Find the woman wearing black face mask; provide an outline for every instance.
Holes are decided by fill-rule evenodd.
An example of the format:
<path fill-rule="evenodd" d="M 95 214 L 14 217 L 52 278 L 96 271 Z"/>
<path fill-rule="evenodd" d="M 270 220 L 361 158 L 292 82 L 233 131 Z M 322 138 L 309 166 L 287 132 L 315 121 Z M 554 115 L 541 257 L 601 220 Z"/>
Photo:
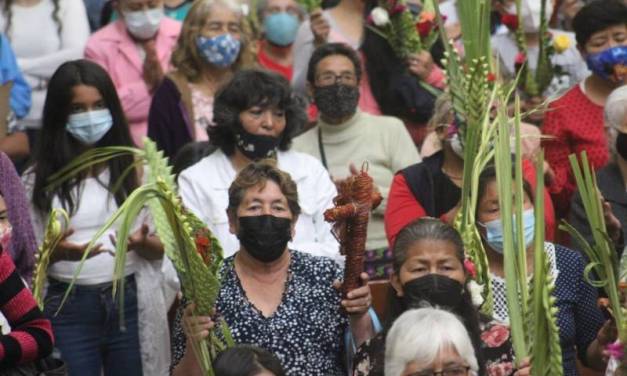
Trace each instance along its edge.
<path fill-rule="evenodd" d="M 467 329 L 473 343 L 479 366 L 479 375 L 510 375 L 515 374 L 512 351 L 508 326 L 497 322 L 489 317 L 479 314 L 475 306 L 480 295 L 471 279 L 469 273 L 464 266 L 464 252 L 462 239 L 457 231 L 449 225 L 436 219 L 425 217 L 412 222 L 399 232 L 394 245 L 394 273 L 391 278 L 390 304 L 388 308 L 389 323 L 391 323 L 406 310 L 430 305 L 449 310 L 459 316 Z M 361 346 L 357 353 L 354 362 L 354 376 L 383 375 L 386 330 Z"/>
<path fill-rule="evenodd" d="M 215 308 L 230 326 L 235 342 L 256 345 L 276 355 L 282 363 L 287 375 L 336 376 L 345 375 L 341 362 L 341 345 L 344 332 L 350 329 L 356 342 L 360 344 L 374 334 L 368 313 L 371 297 L 366 274 L 362 274 L 365 285 L 349 292 L 347 300 L 341 300 L 340 293 L 334 286 L 343 271 L 334 261 L 287 249 L 287 243 L 294 235 L 296 220 L 301 212 L 295 183 L 288 174 L 278 169 L 272 161 L 253 162 L 242 170 L 229 189 L 228 213 L 230 231 L 238 237 L 241 245 L 235 256 L 227 258 L 222 266 L 221 289 Z M 175 327 L 174 375 L 197 375 L 200 371 L 194 354 L 186 344 L 186 337 L 206 337 L 213 323 L 210 317 L 192 317 L 193 306 L 189 306 L 181 319 L 181 309 Z"/>
<path fill-rule="evenodd" d="M 229 232 L 228 218 L 224 209 L 228 203 L 228 188 L 238 172 L 254 161 L 264 158 L 276 159 L 278 166 L 291 175 L 298 187 L 302 212 L 296 223 L 296 234 L 291 245 L 296 249 L 317 255 L 339 259 L 338 243 L 330 232 L 331 228 L 323 219 L 324 210 L 332 206 L 332 201 L 337 192 L 325 168 L 313 157 L 290 150 L 291 140 L 306 121 L 304 106 L 294 95 L 286 79 L 274 73 L 255 70 L 245 70 L 236 73 L 232 80 L 217 94 L 214 104 L 214 115 L 215 127 L 210 128 L 210 142 L 219 149 L 182 172 L 178 180 L 180 193 L 184 204 L 206 223 L 219 240 L 227 257 L 239 250 L 239 242 L 236 236 Z"/>

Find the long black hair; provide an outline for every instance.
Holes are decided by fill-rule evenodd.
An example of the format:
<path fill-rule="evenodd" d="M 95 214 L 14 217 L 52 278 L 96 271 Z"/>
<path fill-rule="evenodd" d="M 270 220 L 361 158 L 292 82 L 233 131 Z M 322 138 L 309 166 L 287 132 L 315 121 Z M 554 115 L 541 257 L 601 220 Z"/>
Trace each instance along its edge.
<path fill-rule="evenodd" d="M 50 210 L 53 197 L 58 195 L 63 206 L 73 214 L 77 208 L 75 200 L 72 196 L 72 190 L 88 175 L 87 171 L 77 177 L 63 183 L 54 191 L 46 190 L 49 177 L 92 146 L 83 145 L 66 131 L 66 126 L 70 113 L 74 86 L 85 85 L 97 89 L 112 116 L 113 124 L 109 131 L 92 147 L 119 146 L 134 146 L 130 134 L 127 122 L 114 85 L 106 71 L 97 64 L 86 60 L 76 60 L 62 64 L 51 77 L 43 110 L 42 124 L 33 158 L 33 170 L 35 177 L 32 200 L 35 206 L 41 213 L 46 213 Z M 110 193 L 114 195 L 117 204 L 121 205 L 126 198 L 138 185 L 138 177 L 134 172 L 128 173 L 118 191 L 111 192 L 114 185 L 134 161 L 131 155 L 109 160 L 106 165 L 110 175 L 108 186 Z"/>
<path fill-rule="evenodd" d="M 459 233 L 452 226 L 434 218 L 424 217 L 411 222 L 401 230 L 395 240 L 393 252 L 393 266 L 395 274 L 399 275 L 401 267 L 407 261 L 407 252 L 412 245 L 421 240 L 437 240 L 450 242 L 455 247 L 456 255 L 462 266 L 465 258 L 463 241 Z M 468 332 L 474 348 L 479 368 L 479 375 L 485 374 L 485 361 L 481 345 L 480 314 L 473 304 L 471 294 L 466 283 L 464 286 L 462 304 L 458 307 L 449 307 L 453 313 L 459 317 Z M 390 286 L 390 290 L 388 294 L 389 301 L 386 324 L 388 330 L 393 323 L 407 308 L 403 299 L 397 295 L 396 291 Z"/>
<path fill-rule="evenodd" d="M 285 372 L 282 367 L 278 359 L 271 353 L 259 347 L 247 345 L 239 345 L 228 349 L 220 353 L 213 362 L 213 366 L 216 376 L 254 376 L 265 370 L 272 372 L 276 376 L 284 376 Z"/>

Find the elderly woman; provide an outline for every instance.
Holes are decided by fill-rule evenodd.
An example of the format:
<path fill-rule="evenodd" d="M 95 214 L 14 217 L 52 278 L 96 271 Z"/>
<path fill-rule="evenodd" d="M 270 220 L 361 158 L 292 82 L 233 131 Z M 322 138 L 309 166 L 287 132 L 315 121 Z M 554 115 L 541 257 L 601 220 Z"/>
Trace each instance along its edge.
<path fill-rule="evenodd" d="M 220 86 L 229 80 L 235 71 L 253 60 L 248 53 L 248 39 L 242 28 L 243 17 L 241 4 L 235 0 L 199 0 L 194 3 L 184 21 L 176 48 L 172 54 L 172 64 L 174 71 L 169 73 L 155 91 L 148 116 L 148 135 L 168 157 L 173 157 L 184 144 L 193 141 L 204 141 L 208 139 L 207 128 L 213 125 L 214 96 Z"/>
<path fill-rule="evenodd" d="M 343 333 L 350 328 L 357 345 L 373 335 L 372 323 L 367 312 L 371 299 L 366 273 L 361 274 L 365 285 L 350 292 L 344 301 L 336 289 L 342 270 L 336 263 L 330 260 L 289 249 L 287 243 L 295 234 L 297 219 L 301 211 L 299 204 L 296 183 L 284 172 L 275 167 L 271 161 L 253 162 L 242 170 L 230 187 L 228 205 L 229 229 L 240 241 L 239 252 L 225 260 L 221 272 L 222 285 L 215 308 L 225 319 L 236 342 L 256 345 L 274 353 L 282 363 L 287 375 L 317 375 L 321 376 L 344 375 L 341 363 L 341 346 Z M 192 317 L 193 304 L 185 309 L 183 318 L 179 315 L 175 325 L 174 375 L 196 375 L 200 373 L 196 358 L 185 338 L 206 337 L 213 324 L 211 317 Z"/>
<path fill-rule="evenodd" d="M 605 107 L 605 120 L 608 136 L 609 146 L 613 159 L 607 166 L 597 172 L 597 183 L 604 200 L 604 212 L 608 233 L 614 242 L 618 251 L 622 252 L 625 244 L 624 238 L 627 233 L 627 99 L 627 85 L 614 90 L 608 98 Z M 592 241 L 592 235 L 588 220 L 586 216 L 580 196 L 576 194 L 573 198 L 570 216 L 570 222 L 588 241 Z"/>
<path fill-rule="evenodd" d="M 394 245 L 394 271 L 391 277 L 392 290 L 388 309 L 388 322 L 392 322 L 408 309 L 421 307 L 426 304 L 449 310 L 460 317 L 470 337 L 477 359 L 479 374 L 504 376 L 513 374 L 513 355 L 508 327 L 478 312 L 476 306 L 480 297 L 473 295 L 471 274 L 464 268 L 464 249 L 462 240 L 458 232 L 451 226 L 435 218 L 421 218 L 409 224 L 401 230 Z M 382 331 L 359 348 L 354 361 L 354 376 L 383 376 L 386 331 Z"/>
<path fill-rule="evenodd" d="M 390 330 L 387 337 L 385 357 L 386 361 L 385 376 L 407 376 L 424 375 L 461 376 L 478 375 L 478 366 L 473 346 L 469 336 L 464 326 L 456 316 L 449 312 L 432 308 L 411 309 L 399 317 Z"/>
<path fill-rule="evenodd" d="M 228 189 L 237 173 L 253 161 L 268 157 L 276 159 L 278 167 L 290 174 L 300 191 L 299 204 L 303 212 L 295 222 L 296 232 L 290 247 L 317 255 L 339 258 L 338 244 L 330 231 L 330 225 L 324 221 L 323 214 L 331 205 L 337 190 L 327 172 L 319 161 L 311 156 L 293 151 L 289 149 L 292 138 L 304 124 L 306 119 L 301 102 L 295 98 L 287 80 L 275 73 L 253 70 L 239 71 L 216 97 L 214 113 L 216 125 L 210 129 L 211 144 L 220 148 L 192 166 L 182 171 L 178 179 L 180 193 L 184 204 L 202 220 L 206 223 L 219 240 L 228 257 L 239 249 L 239 242 L 235 234 L 230 232 L 226 210 L 228 203 Z"/>

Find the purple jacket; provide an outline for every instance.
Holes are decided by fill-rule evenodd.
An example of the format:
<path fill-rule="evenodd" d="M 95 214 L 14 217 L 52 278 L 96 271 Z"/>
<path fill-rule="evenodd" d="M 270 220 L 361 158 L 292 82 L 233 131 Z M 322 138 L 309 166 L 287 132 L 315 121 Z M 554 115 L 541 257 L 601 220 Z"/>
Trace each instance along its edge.
<path fill-rule="evenodd" d="M 29 212 L 29 205 L 25 190 L 21 180 L 17 173 L 13 164 L 6 154 L 0 152 L 0 191 L 6 203 L 9 221 L 13 229 L 9 250 L 12 258 L 21 277 L 25 279 L 29 284 L 31 279 L 35 263 L 35 254 L 37 250 L 37 244 Z"/>

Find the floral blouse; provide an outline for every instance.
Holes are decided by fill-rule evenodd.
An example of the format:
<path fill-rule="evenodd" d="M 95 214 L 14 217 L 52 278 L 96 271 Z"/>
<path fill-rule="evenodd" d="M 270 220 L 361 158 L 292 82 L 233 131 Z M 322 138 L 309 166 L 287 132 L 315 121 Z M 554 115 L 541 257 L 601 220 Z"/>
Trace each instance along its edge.
<path fill-rule="evenodd" d="M 514 374 L 514 357 L 511 344 L 509 327 L 484 315 L 480 316 L 481 343 L 486 369 L 486 375 L 491 376 L 505 376 Z M 353 376 L 384 376 L 384 370 L 385 344 L 385 339 L 387 332 L 381 331 L 374 337 L 360 346 L 354 358 L 353 367 Z"/>
<path fill-rule="evenodd" d="M 285 290 L 282 300 L 275 312 L 269 317 L 265 317 L 247 298 L 234 267 L 234 256 L 227 258 L 222 267 L 222 286 L 216 305 L 218 313 L 223 316 L 229 327 L 236 343 L 256 345 L 267 350 L 276 355 L 281 362 L 288 375 L 329 376 L 342 376 L 346 374 L 342 362 L 342 339 L 345 331 L 348 327 L 348 317 L 340 310 L 340 293 L 332 287 L 334 281 L 342 278 L 342 269 L 331 259 L 314 256 L 296 251 L 291 251 L 291 258 Z M 173 366 L 179 362 L 185 353 L 186 341 L 181 322 L 183 309 L 179 307 L 175 321 L 173 335 Z"/>

